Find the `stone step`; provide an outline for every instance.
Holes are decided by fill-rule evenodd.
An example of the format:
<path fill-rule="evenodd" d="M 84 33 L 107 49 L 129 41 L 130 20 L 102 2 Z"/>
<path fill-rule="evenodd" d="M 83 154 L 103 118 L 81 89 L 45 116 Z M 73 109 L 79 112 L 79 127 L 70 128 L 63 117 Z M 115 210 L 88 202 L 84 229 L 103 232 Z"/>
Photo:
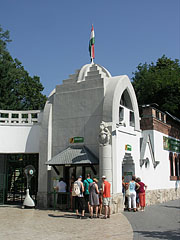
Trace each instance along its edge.
<path fill-rule="evenodd" d="M 69 79 L 71 78 L 63 80 L 63 84 L 68 84 L 77 82 L 76 81 L 76 79 Z"/>
<path fill-rule="evenodd" d="M 98 80 L 102 79 L 101 75 L 99 74 L 100 75 L 92 76 L 87 76 L 86 75 L 85 80 Z"/>
<path fill-rule="evenodd" d="M 87 73 L 87 76 L 92 76 L 99 75 L 99 71 L 97 70 L 95 71 L 91 71 Z"/>
<path fill-rule="evenodd" d="M 97 66 L 93 65 L 94 66 L 90 67 L 90 71 L 97 71 Z"/>
<path fill-rule="evenodd" d="M 76 74 L 70 74 L 69 77 L 71 79 L 77 79 L 78 75 L 78 73 L 74 73 Z"/>

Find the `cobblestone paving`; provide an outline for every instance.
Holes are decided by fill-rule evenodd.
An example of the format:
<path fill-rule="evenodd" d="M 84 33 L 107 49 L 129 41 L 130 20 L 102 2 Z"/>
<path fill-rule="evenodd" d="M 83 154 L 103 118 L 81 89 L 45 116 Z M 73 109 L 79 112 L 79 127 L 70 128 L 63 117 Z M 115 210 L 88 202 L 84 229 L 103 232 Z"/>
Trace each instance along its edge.
<path fill-rule="evenodd" d="M 50 210 L 24 209 L 14 206 L 0 206 L 0 240 L 12 240 L 16 239 L 21 240 L 52 240 L 67 240 L 72 239 L 93 240 L 108 239 L 129 240 L 133 239 L 133 231 L 131 226 L 126 218 L 123 214 L 116 214 L 112 215 L 110 219 L 77 219 L 74 213 L 63 212 Z"/>

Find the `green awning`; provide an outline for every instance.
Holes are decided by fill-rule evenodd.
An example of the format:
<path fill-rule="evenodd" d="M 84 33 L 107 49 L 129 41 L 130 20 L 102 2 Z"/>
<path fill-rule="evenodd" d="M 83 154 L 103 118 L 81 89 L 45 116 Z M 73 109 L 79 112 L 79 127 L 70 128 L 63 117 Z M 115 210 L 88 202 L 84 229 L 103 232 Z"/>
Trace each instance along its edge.
<path fill-rule="evenodd" d="M 70 146 L 66 149 L 61 152 L 55 156 L 44 164 L 52 166 L 65 165 L 75 165 L 90 164 L 94 165 L 99 164 L 99 160 L 87 147 L 83 146 L 79 146 L 75 145 L 77 146 Z"/>

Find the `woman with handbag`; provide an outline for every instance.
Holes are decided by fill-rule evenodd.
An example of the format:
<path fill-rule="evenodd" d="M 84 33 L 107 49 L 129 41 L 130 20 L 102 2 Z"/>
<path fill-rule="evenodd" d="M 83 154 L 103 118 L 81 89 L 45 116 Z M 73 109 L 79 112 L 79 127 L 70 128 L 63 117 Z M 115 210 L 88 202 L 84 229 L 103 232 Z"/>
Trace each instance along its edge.
<path fill-rule="evenodd" d="M 97 186 L 98 180 L 95 178 L 93 178 L 93 182 L 89 184 L 89 196 L 90 212 L 90 217 L 92 220 L 93 216 L 93 208 L 95 207 L 96 214 L 95 217 L 96 218 L 98 217 L 98 213 L 99 199 L 99 195 L 98 184 Z"/>
<path fill-rule="evenodd" d="M 140 186 L 136 181 L 135 183 L 136 177 L 134 176 L 132 176 L 132 180 L 129 182 L 128 186 L 128 190 L 126 191 L 128 194 L 128 211 L 131 211 L 131 205 L 132 203 L 133 211 L 136 212 L 136 190 L 140 188 Z"/>

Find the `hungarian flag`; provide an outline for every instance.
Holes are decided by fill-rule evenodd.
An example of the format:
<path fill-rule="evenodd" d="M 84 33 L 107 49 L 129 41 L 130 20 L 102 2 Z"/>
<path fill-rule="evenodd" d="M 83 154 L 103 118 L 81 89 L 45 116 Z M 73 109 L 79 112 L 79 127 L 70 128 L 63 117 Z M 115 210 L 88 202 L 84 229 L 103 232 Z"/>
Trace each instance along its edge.
<path fill-rule="evenodd" d="M 95 57 L 94 49 L 95 37 L 93 25 L 92 24 L 91 34 L 89 44 L 89 51 L 91 59 L 94 59 Z"/>

